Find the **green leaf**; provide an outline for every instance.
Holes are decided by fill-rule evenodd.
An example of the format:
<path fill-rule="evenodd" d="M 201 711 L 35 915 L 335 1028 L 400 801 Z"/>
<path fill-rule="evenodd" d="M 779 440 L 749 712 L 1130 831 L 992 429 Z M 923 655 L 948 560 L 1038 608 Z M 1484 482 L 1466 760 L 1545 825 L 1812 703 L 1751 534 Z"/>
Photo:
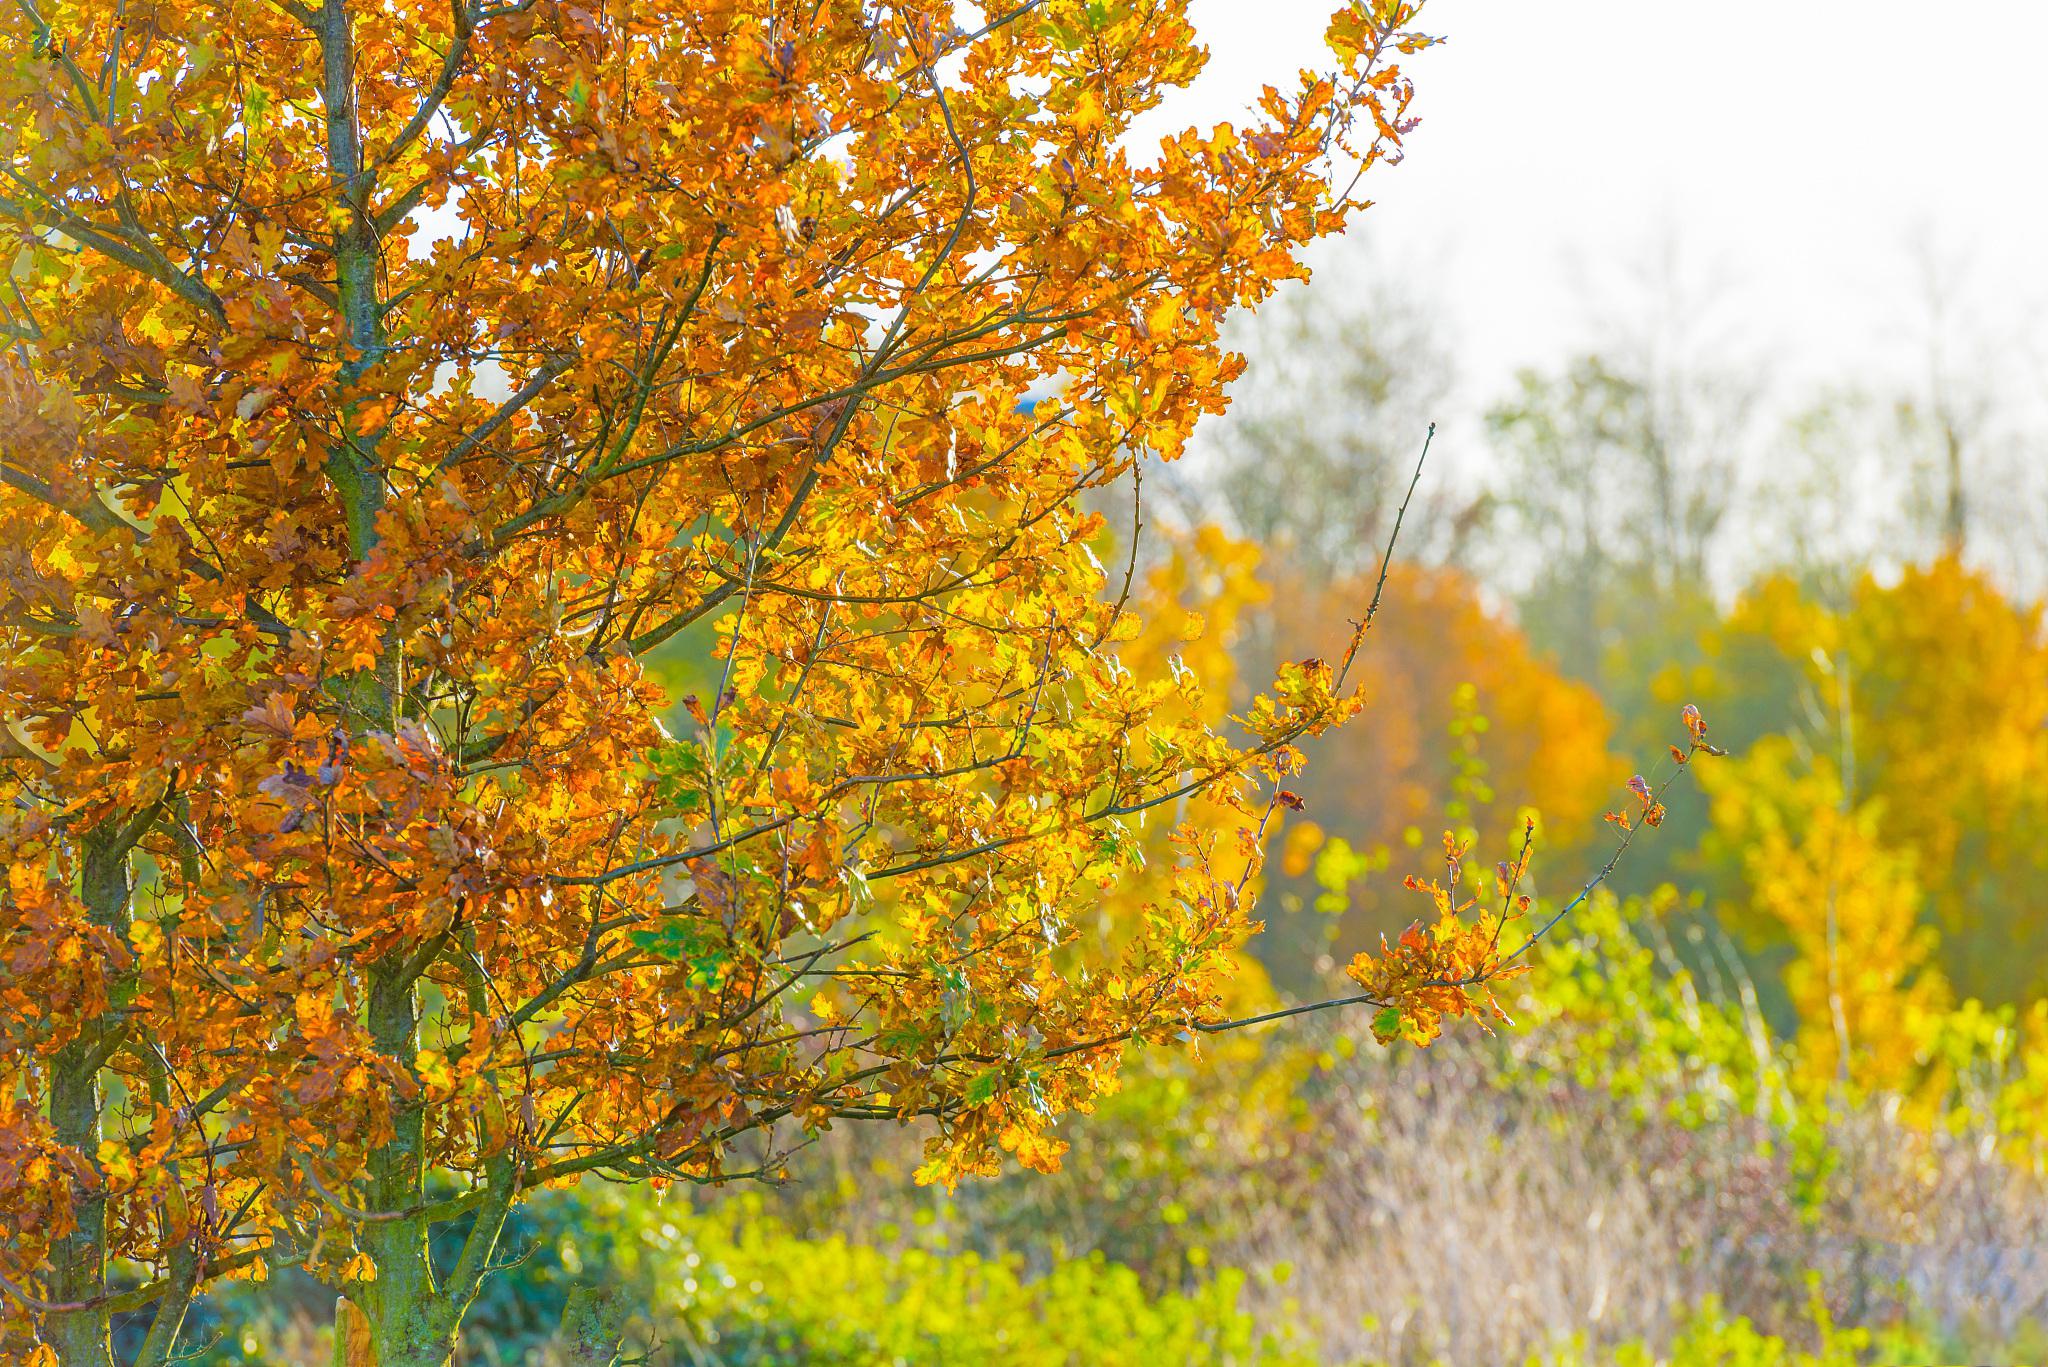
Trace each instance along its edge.
<path fill-rule="evenodd" d="M 1376 1039 L 1383 1043 L 1390 1041 L 1400 1033 L 1402 1021 L 1401 1013 L 1397 1008 L 1389 1006 L 1383 1009 L 1375 1015 L 1371 1027 Z"/>
<path fill-rule="evenodd" d="M 655 927 L 633 931 L 628 937 L 635 946 L 657 957 L 686 966 L 688 982 L 693 986 L 705 988 L 717 987 L 733 957 L 727 946 L 707 936 L 703 927 L 693 922 L 679 918 L 666 921 Z"/>
<path fill-rule="evenodd" d="M 965 1103 L 970 1106 L 978 1106 L 985 1105 L 994 1098 L 1000 1084 L 999 1074 L 993 1069 L 978 1074 L 969 1084 L 964 1094 Z"/>

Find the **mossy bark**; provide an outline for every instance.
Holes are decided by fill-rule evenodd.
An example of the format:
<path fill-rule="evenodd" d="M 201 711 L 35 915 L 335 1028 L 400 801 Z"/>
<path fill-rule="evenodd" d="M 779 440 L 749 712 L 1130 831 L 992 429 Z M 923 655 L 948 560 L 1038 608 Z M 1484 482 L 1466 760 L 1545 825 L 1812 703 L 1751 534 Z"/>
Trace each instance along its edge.
<path fill-rule="evenodd" d="M 435 1282 L 429 1254 L 429 1223 L 425 1214 L 425 1109 L 421 1095 L 392 1099 L 392 1139 L 370 1153 L 366 1177 L 373 1218 L 362 1222 L 356 1238 L 375 1266 L 375 1279 L 360 1286 L 358 1297 L 371 1325 L 378 1367 L 446 1367 L 452 1357 L 458 1319 Z M 407 1065 L 417 1053 L 417 999 L 409 966 L 393 958 L 370 969 L 369 1028 L 378 1051 Z"/>
<path fill-rule="evenodd" d="M 41 1332 L 64 1367 L 113 1367 L 106 1281 L 107 1198 L 96 1174 L 73 1201 L 74 1227 L 52 1243 L 47 1284 L 53 1302 L 80 1308 L 48 1313 Z M 88 1024 L 75 1039 L 61 1048 L 51 1062 L 49 1114 L 57 1139 L 94 1165 L 103 1135 L 99 1073 L 118 1042 L 119 1019 L 112 1012 Z M 128 860 L 134 834 L 103 827 L 83 837 L 80 892 L 89 918 L 104 930 L 126 936 L 132 888 Z M 132 984 L 119 984 L 111 994 L 117 1007 L 132 989 Z"/>
<path fill-rule="evenodd" d="M 563 1311 L 561 1337 L 567 1363 L 574 1367 L 613 1367 L 620 1361 L 622 1336 L 627 1305 L 615 1289 L 580 1286 L 571 1290 Z"/>

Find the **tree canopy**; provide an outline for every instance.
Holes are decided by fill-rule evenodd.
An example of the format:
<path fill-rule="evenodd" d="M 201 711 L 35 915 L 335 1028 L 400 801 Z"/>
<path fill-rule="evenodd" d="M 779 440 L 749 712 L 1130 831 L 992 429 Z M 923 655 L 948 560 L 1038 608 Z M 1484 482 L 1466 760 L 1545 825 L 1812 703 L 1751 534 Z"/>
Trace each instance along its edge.
<path fill-rule="evenodd" d="M 1204 60 L 1174 0 L 667 3 L 19 0 L 0 15 L 0 211 L 11 259 L 0 308 L 0 694 L 5 694 L 0 1147 L 7 1352 L 38 1362 L 107 1363 L 110 1315 L 158 1305 L 140 1361 L 168 1361 L 196 1290 L 294 1260 L 351 1297 L 383 1367 L 443 1361 L 521 1194 L 581 1174 L 702 1182 L 780 1170 L 790 1150 L 837 1119 L 935 1119 L 926 1179 L 1058 1161 L 1048 1124 L 1110 1086 L 1123 1045 L 1212 1026 L 1235 949 L 1254 928 L 1246 868 L 1304 737 L 1345 720 L 1367 607 L 1221 725 L 1190 669 L 1132 670 L 1139 463 L 1175 456 L 1241 365 L 1217 341 L 1221 320 L 1301 272 L 1299 249 L 1346 224 L 1360 174 L 1398 154 L 1413 91 L 1397 63 L 1428 43 L 1401 0 L 1352 0 L 1330 23 L 1328 68 L 1264 90 L 1247 122 L 1140 145 L 1131 128 Z M 1454 935 L 1460 896 L 1439 890 L 1440 930 L 1355 970 L 1389 1030 L 1427 1035 L 1440 1011 L 1478 1010 L 1500 935 Z M 1088 913 L 1193 795 L 1237 820 L 1181 832 L 1144 912 L 1102 936 Z M 672 707 L 646 662 L 666 649 L 708 653 L 719 684 Z M 437 1263 L 427 1234 L 454 1221 L 464 1237 Z"/>

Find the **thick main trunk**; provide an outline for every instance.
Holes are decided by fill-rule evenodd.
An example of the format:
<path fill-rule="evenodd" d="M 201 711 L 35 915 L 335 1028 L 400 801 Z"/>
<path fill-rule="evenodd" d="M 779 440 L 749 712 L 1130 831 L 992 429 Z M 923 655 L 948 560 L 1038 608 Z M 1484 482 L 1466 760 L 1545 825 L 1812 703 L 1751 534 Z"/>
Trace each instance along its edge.
<path fill-rule="evenodd" d="M 379 1283 L 363 1289 L 374 1351 L 374 1367 L 451 1367 L 455 1344 L 455 1330 L 439 1298 L 429 1289 L 422 1294 L 418 1284 L 409 1282 L 402 1290 L 415 1294 L 398 1294 L 402 1288 L 377 1289 L 384 1281 L 386 1263 L 380 1259 Z"/>
<path fill-rule="evenodd" d="M 615 1289 L 580 1286 L 570 1290 L 563 1313 L 561 1337 L 568 1364 L 572 1367 L 614 1367 L 621 1355 L 621 1334 L 628 1308 L 623 1298 Z"/>
<path fill-rule="evenodd" d="M 96 1178 L 73 1199 L 74 1228 L 52 1243 L 48 1287 L 54 1303 L 83 1307 L 49 1313 L 42 1333 L 64 1367 L 112 1367 L 109 1311 L 105 1304 L 107 1204 L 103 1186 Z M 57 1140 L 82 1156 L 88 1166 L 96 1164 L 102 1133 L 99 1073 L 109 1054 L 109 1034 L 120 1027 L 110 1015 L 90 1023 L 51 1061 L 50 1116 Z M 104 828 L 85 837 L 80 891 L 89 917 L 103 928 L 125 935 L 131 889 L 127 855 L 131 840 Z"/>
<path fill-rule="evenodd" d="M 389 349 L 380 291 L 381 251 L 375 205 L 378 170 L 366 155 L 358 120 L 353 22 L 348 0 L 321 0 L 313 24 L 322 52 L 321 93 L 330 184 L 337 212 L 332 242 L 336 298 L 345 344 L 339 438 L 329 450 L 325 467 L 342 503 L 352 554 L 361 565 L 379 542 L 378 519 L 391 493 L 377 447 L 381 432 L 360 423 L 361 402 L 352 389 Z M 461 1259 L 443 1282 L 437 1282 L 429 1256 L 430 1222 L 424 1213 L 427 1163 L 426 1100 L 416 1092 L 393 1100 L 391 1138 L 367 1157 L 366 1190 L 374 1216 L 356 1230 L 358 1242 L 376 1268 L 376 1277 L 355 1291 L 380 1367 L 447 1367 L 462 1317 L 477 1291 L 517 1183 L 508 1163 L 481 1204 Z M 369 971 L 368 1027 L 379 1053 L 410 1069 L 418 1051 L 417 955 L 423 945 L 400 945 Z M 374 668 L 359 675 L 340 691 L 350 731 L 394 726 L 406 707 L 403 642 L 388 636 Z"/>
<path fill-rule="evenodd" d="M 417 1095 L 393 1101 L 393 1137 L 368 1157 L 367 1190 L 375 1217 L 358 1228 L 357 1240 L 376 1268 L 375 1279 L 359 1288 L 356 1297 L 369 1324 L 378 1367 L 444 1367 L 451 1359 L 458 1315 L 436 1284 L 428 1253 L 429 1223 L 424 1215 L 425 1111 Z M 377 282 L 378 250 L 370 203 L 375 179 L 366 166 L 357 118 L 352 15 L 345 0 L 323 0 L 314 25 L 322 51 L 321 88 L 329 169 L 340 215 L 333 243 L 338 307 L 349 353 L 340 377 L 345 391 L 380 356 L 385 341 Z M 386 482 L 376 454 L 376 434 L 358 431 L 353 401 L 344 401 L 340 438 L 329 452 L 326 469 L 340 497 L 354 557 L 364 560 L 377 542 L 376 518 L 386 499 Z M 403 946 L 370 970 L 369 1029 L 380 1053 L 409 1068 L 418 1048 L 416 993 Z M 389 724 L 401 702 L 397 647 L 388 642 L 376 669 L 356 682 L 346 700 L 351 730 Z"/>
<path fill-rule="evenodd" d="M 458 1318 L 434 1278 L 429 1256 L 429 1223 L 421 1209 L 425 1203 L 425 1108 L 418 1094 L 393 1100 L 392 1138 L 370 1155 L 367 1175 L 371 1209 L 389 1217 L 363 1223 L 357 1237 L 376 1268 L 376 1279 L 362 1287 L 358 1296 L 370 1321 L 379 1367 L 445 1367 L 452 1357 Z M 370 969 L 369 1027 L 379 1052 L 408 1064 L 417 1052 L 417 1003 L 413 980 L 395 956 Z"/>
<path fill-rule="evenodd" d="M 56 1311 L 48 1315 L 42 1333 L 64 1367 L 112 1367 L 109 1313 L 101 1302 L 106 1290 L 106 1199 L 97 1184 L 74 1199 L 74 1228 L 52 1244 L 48 1287 L 52 1300 L 62 1305 L 85 1305 L 84 1309 Z M 53 1061 L 50 1098 L 51 1117 L 58 1141 L 93 1160 L 101 1138 L 98 1057 L 102 1041 L 94 1030 L 62 1049 Z"/>

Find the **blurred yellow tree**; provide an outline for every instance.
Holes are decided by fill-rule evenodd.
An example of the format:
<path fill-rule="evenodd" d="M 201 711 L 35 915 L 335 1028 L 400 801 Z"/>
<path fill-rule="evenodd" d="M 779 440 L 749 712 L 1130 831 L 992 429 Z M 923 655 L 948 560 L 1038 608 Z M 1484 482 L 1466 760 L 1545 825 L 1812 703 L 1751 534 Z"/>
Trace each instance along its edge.
<path fill-rule="evenodd" d="M 1995 1002 L 2022 1002 L 2040 996 L 2048 985 L 2048 853 L 2036 835 L 2048 821 L 2048 647 L 2040 605 L 2013 602 L 1985 576 L 1947 557 L 1884 585 L 1866 571 L 1838 605 L 1829 605 L 1787 577 L 1770 578 L 1747 593 L 1710 644 L 1715 666 L 1686 682 L 1714 699 L 1716 713 L 1729 720 L 1776 712 L 1808 754 L 1815 780 L 1836 784 L 1846 800 L 1819 803 L 1821 811 L 1845 805 L 1870 840 L 1911 861 L 1931 923 L 1942 931 L 1940 962 L 1960 992 Z M 1715 779 L 1731 796 L 1716 805 L 1716 827 L 1743 815 L 1730 834 L 1751 829 L 1734 794 L 1748 770 L 1737 767 Z M 1735 840 L 1720 840 L 1724 868 L 1742 867 L 1759 898 L 1764 869 L 1731 851 Z M 1776 657 L 1777 687 L 1791 693 L 1760 706 L 1755 698 L 1766 657 Z M 1794 844 L 1810 837 L 1795 827 Z"/>
<path fill-rule="evenodd" d="M 1804 764 L 1789 738 L 1774 735 L 1756 744 L 1741 761 L 1702 770 L 1701 781 L 1711 795 L 1715 834 L 1739 853 L 1752 890 L 1749 917 L 1790 944 L 1795 956 L 1786 971 L 1786 985 L 1798 1014 L 1797 1047 L 1800 1078 L 1820 1089 L 1837 1080 L 1862 1088 L 1906 1091 L 1919 1079 L 1919 1043 L 1928 1022 L 1950 1008 L 1953 993 L 1935 960 L 1940 937 L 1920 920 L 1923 897 L 1913 852 L 1888 846 L 1881 837 L 1883 803 L 1877 799 L 1849 806 L 1835 764 L 1824 758 Z"/>

